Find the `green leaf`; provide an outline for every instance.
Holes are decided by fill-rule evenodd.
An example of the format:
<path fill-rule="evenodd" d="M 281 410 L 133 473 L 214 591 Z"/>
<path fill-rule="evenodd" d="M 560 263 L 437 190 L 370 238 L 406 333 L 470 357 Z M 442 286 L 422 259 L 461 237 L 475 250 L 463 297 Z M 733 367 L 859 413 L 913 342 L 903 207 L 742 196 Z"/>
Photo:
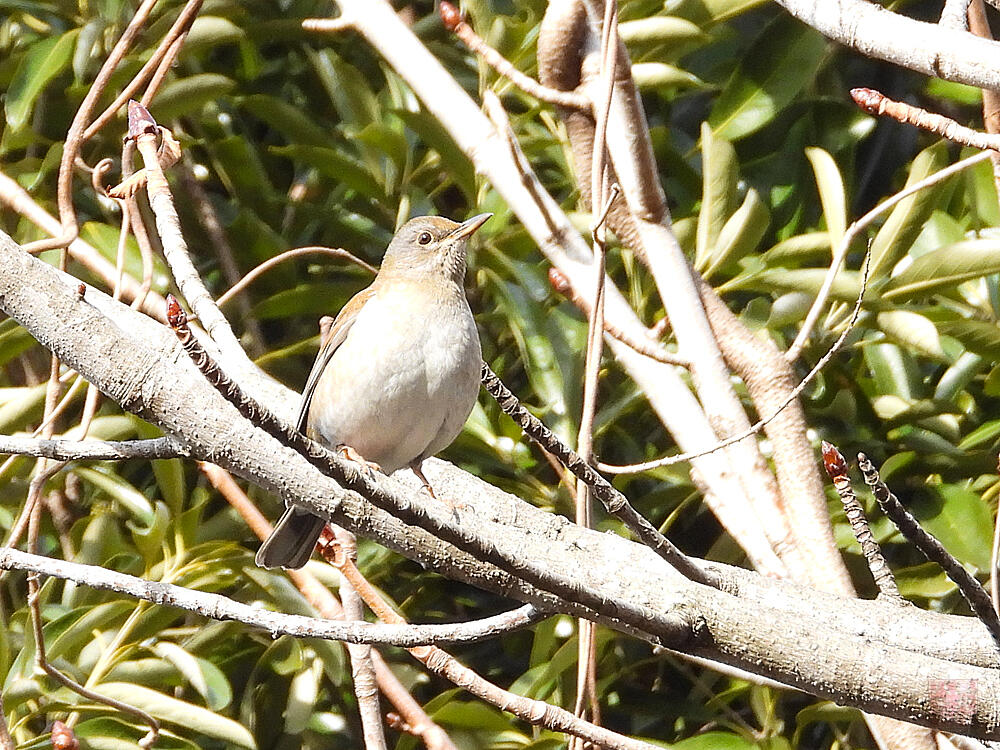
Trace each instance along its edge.
<path fill-rule="evenodd" d="M 740 65 L 731 77 L 713 106 L 708 122 L 715 134 L 734 141 L 753 133 L 771 122 L 778 113 L 795 100 L 814 78 L 826 54 L 826 41 L 823 36 L 790 16 L 782 15 L 764 29 L 744 55 Z"/>
<path fill-rule="evenodd" d="M 146 728 L 131 725 L 114 717 L 104 716 L 83 721 L 75 727 L 75 735 L 85 742 L 80 744 L 90 750 L 135 750 L 137 743 L 146 733 Z M 162 729 L 155 746 L 159 750 L 200 750 L 196 744 L 166 729 Z"/>
<path fill-rule="evenodd" d="M 709 262 L 721 230 L 734 210 L 737 198 L 738 168 L 735 150 L 730 142 L 714 133 L 704 122 L 701 129 L 702 161 L 702 199 L 698 217 L 695 262 L 697 269 L 705 268 Z"/>
<path fill-rule="evenodd" d="M 883 297 L 888 300 L 901 301 L 926 296 L 956 285 L 964 281 L 1000 271 L 1000 243 L 995 239 L 979 239 L 962 242 L 932 251 L 914 259 L 911 265 L 890 280 L 883 290 Z"/>
<path fill-rule="evenodd" d="M 178 645 L 168 641 L 160 641 L 151 648 L 153 652 L 173 665 L 194 689 L 204 698 L 208 708 L 214 711 L 218 711 L 228 706 L 232 699 L 232 690 L 223 672 L 213 664 L 204 659 L 197 657 Z"/>
<path fill-rule="evenodd" d="M 887 275 L 901 258 L 905 255 L 937 205 L 939 185 L 918 192 L 904 199 L 890 212 L 889 217 L 876 235 L 871 245 L 871 278 L 877 279 Z M 942 168 L 947 160 L 946 146 L 942 141 L 922 151 L 914 160 L 907 177 L 907 188 Z"/>
<path fill-rule="evenodd" d="M 450 727 L 472 729 L 487 729 L 501 732 L 510 729 L 510 721 L 497 709 L 480 702 L 452 700 L 433 713 L 434 721 Z"/>
<path fill-rule="evenodd" d="M 879 328 L 896 341 L 938 361 L 949 361 L 942 347 L 938 330 L 928 318 L 918 313 L 906 310 L 894 310 L 880 313 L 876 317 Z"/>
<path fill-rule="evenodd" d="M 757 750 L 758 745 L 737 734 L 719 731 L 710 731 L 677 742 L 672 745 L 675 750 Z"/>
<path fill-rule="evenodd" d="M 676 66 L 660 62 L 640 62 L 632 64 L 632 75 L 636 85 L 640 90 L 666 88 L 693 88 L 705 86 L 705 82 L 692 73 Z"/>
<path fill-rule="evenodd" d="M 957 339 L 966 349 L 994 361 L 1000 361 L 1000 328 L 996 323 L 976 320 L 937 321 L 936 325 L 941 334 Z"/>
<path fill-rule="evenodd" d="M 256 750 L 256 745 L 250 732 L 240 724 L 204 708 L 166 695 L 148 688 L 132 684 L 111 682 L 98 685 L 95 690 L 104 695 L 139 707 L 161 720 L 249 750 Z"/>
<path fill-rule="evenodd" d="M 72 29 L 57 37 L 51 37 L 37 41 L 31 45 L 20 62 L 6 91 L 5 112 L 8 125 L 11 130 L 17 131 L 26 125 L 31 115 L 35 102 L 48 83 L 66 69 L 71 61 L 79 29 Z"/>
<path fill-rule="evenodd" d="M 425 111 L 415 112 L 397 109 L 392 112 L 403 120 L 407 127 L 419 136 L 422 142 L 436 151 L 440 156 L 447 173 L 470 200 L 476 195 L 475 185 L 476 181 L 474 169 L 470 161 L 439 122 Z"/>
<path fill-rule="evenodd" d="M 965 450 L 971 449 L 986 443 L 991 442 L 1000 436 L 1000 420 L 991 420 L 982 425 L 967 435 L 962 440 L 958 445 L 958 449 Z"/>
<path fill-rule="evenodd" d="M 755 250 L 768 229 L 770 221 L 770 212 L 759 196 L 756 190 L 751 189 L 747 193 L 743 203 L 724 225 L 717 238 L 710 262 L 703 275 L 707 278 L 711 276 L 715 271 L 735 263 Z"/>
<path fill-rule="evenodd" d="M 774 293 L 803 292 L 815 297 L 823 283 L 828 270 L 819 268 L 799 269 L 774 268 L 761 271 L 742 277 L 738 277 L 724 285 L 722 289 L 749 289 Z M 852 302 L 856 300 L 860 290 L 860 274 L 855 271 L 841 271 L 837 276 L 831 288 L 830 297 L 839 301 Z M 873 294 L 869 289 L 865 296 L 866 302 Z"/>
<path fill-rule="evenodd" d="M 100 489 L 120 504 L 144 526 L 150 526 L 155 519 L 153 508 L 149 500 L 130 484 L 119 476 L 100 467 L 95 468 L 83 467 L 77 467 L 74 471 L 80 478 Z"/>
<path fill-rule="evenodd" d="M 256 94 L 238 99 L 242 107 L 280 133 L 291 143 L 315 146 L 330 146 L 331 134 L 316 124 L 316 120 L 300 107 L 295 106 L 285 100 L 265 94 Z"/>
<path fill-rule="evenodd" d="M 835 161 L 829 153 L 819 147 L 811 147 L 804 150 L 812 166 L 815 176 L 831 245 L 835 248 L 839 247 L 846 230 L 846 221 L 847 215 L 845 191 L 842 177 Z"/>
<path fill-rule="evenodd" d="M 153 116 L 161 123 L 186 114 L 198 112 L 204 105 L 222 98 L 236 87 L 236 82 L 226 76 L 215 73 L 201 73 L 176 80 L 166 84 L 154 100 L 151 109 Z"/>
<path fill-rule="evenodd" d="M 802 263 L 831 258 L 832 249 L 829 235 L 826 231 L 807 233 L 793 236 L 776 244 L 763 254 L 762 258 L 766 266 L 798 265 Z"/>
<path fill-rule="evenodd" d="M 707 40 L 708 36 L 698 25 L 686 19 L 672 16 L 654 16 L 620 23 L 618 29 L 621 40 L 627 44 L 663 44 L 676 45 L 686 42 Z"/>
<path fill-rule="evenodd" d="M 950 553 L 963 563 L 973 565 L 980 571 L 989 572 L 993 524 L 992 513 L 988 505 L 978 494 L 957 483 L 925 487 L 928 494 L 923 494 L 913 503 L 912 510 L 923 526 L 941 542 Z"/>
<path fill-rule="evenodd" d="M 315 168 L 326 176 L 376 201 L 385 201 L 386 192 L 376 177 L 371 174 L 360 162 L 356 161 L 342 151 L 330 148 L 295 144 L 282 147 L 276 147 L 269 150 L 273 153 L 299 161 Z"/>
<path fill-rule="evenodd" d="M 235 44 L 246 37 L 244 30 L 225 17 L 204 15 L 195 19 L 188 34 L 181 52 L 181 58 L 183 59 L 200 49 L 229 44 Z"/>
<path fill-rule="evenodd" d="M 864 346 L 864 358 L 875 379 L 878 398 L 895 397 L 902 400 L 901 407 L 908 408 L 913 399 L 917 397 L 920 386 L 920 376 L 918 368 L 909 352 L 894 344 L 888 343 L 877 343 Z M 890 416 L 883 406 L 880 416 L 884 419 L 891 418 L 894 414 Z"/>

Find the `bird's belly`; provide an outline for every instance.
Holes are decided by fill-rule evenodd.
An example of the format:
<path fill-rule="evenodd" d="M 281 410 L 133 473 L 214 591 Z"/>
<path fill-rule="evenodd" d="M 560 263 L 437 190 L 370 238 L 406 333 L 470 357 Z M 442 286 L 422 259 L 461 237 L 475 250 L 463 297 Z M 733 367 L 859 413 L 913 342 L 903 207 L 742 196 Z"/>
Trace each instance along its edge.
<path fill-rule="evenodd" d="M 388 335 L 378 316 L 366 321 L 362 315 L 328 364 L 317 389 L 309 417 L 309 429 L 321 440 L 331 446 L 347 445 L 388 473 L 444 449 L 459 434 L 478 394 L 480 355 L 478 336 L 470 313 L 461 325 L 436 326 L 434 321 L 413 321 L 413 325 L 392 327 L 399 335 Z M 445 336 L 436 332 L 443 328 L 450 332 Z"/>

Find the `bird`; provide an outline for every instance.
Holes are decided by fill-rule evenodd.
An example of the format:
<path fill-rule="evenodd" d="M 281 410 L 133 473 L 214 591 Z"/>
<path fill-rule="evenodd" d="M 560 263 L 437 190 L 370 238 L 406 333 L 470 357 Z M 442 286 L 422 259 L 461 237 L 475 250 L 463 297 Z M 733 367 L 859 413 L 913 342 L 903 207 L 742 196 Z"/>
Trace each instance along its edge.
<path fill-rule="evenodd" d="M 415 217 L 401 226 L 388 246 L 374 283 L 351 298 L 321 336 L 321 347 L 303 390 L 296 428 L 306 436 L 386 474 L 408 466 L 434 497 L 433 489 L 421 470 L 423 460 L 449 446 L 460 433 L 475 404 L 479 388 L 482 359 L 480 337 L 464 288 L 468 240 L 493 215 L 485 212 L 460 223 L 438 216 Z M 300 569 L 308 560 L 327 521 L 290 504 L 256 554 L 259 567 Z"/>

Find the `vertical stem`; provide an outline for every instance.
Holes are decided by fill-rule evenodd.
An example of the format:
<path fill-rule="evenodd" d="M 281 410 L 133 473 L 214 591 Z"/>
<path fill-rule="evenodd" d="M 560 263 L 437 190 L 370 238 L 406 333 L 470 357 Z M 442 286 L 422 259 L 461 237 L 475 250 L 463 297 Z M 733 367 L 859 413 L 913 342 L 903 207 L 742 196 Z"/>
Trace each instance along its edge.
<path fill-rule="evenodd" d="M 347 649 L 351 660 L 354 691 L 358 702 L 358 708 L 362 726 L 365 750 L 387 750 L 379 701 L 379 691 L 376 683 L 371 646 L 363 644 L 347 644 Z M 363 621 L 363 611 L 361 598 L 347 577 L 342 574 L 340 590 L 341 601 L 345 620 Z M 346 555 L 353 560 L 356 556 L 357 547 L 355 535 L 340 527 L 334 527 L 337 540 Z"/>
<path fill-rule="evenodd" d="M 605 203 L 608 199 L 608 181 L 606 173 L 606 144 L 607 124 L 614 84 L 618 42 L 617 33 L 617 0 L 606 0 L 602 31 L 601 58 L 601 99 L 595 107 L 596 127 L 591 175 L 591 209 L 594 220 L 593 234 L 594 300 L 588 318 L 588 334 L 585 367 L 584 395 L 578 443 L 578 453 L 589 464 L 593 459 L 593 423 L 596 410 L 600 364 L 603 346 L 606 255 Z M 587 701 L 597 721 L 595 627 L 589 620 L 579 619 L 576 715 L 583 717 Z M 586 527 L 592 526 L 591 488 L 585 483 L 577 481 L 576 506 L 576 523 Z M 582 747 L 582 741 L 575 737 L 570 744 L 571 748 Z"/>

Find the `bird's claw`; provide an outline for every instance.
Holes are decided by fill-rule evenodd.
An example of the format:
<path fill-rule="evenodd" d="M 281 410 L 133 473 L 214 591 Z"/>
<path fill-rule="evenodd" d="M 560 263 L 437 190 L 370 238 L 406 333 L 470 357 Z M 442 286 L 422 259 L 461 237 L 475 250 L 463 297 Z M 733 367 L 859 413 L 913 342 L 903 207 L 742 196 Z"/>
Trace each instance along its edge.
<path fill-rule="evenodd" d="M 354 449 L 347 445 L 341 445 L 336 449 L 343 457 L 360 465 L 362 469 L 370 476 L 374 476 L 376 472 L 382 473 L 381 466 L 377 463 L 368 461 L 359 453 Z"/>

